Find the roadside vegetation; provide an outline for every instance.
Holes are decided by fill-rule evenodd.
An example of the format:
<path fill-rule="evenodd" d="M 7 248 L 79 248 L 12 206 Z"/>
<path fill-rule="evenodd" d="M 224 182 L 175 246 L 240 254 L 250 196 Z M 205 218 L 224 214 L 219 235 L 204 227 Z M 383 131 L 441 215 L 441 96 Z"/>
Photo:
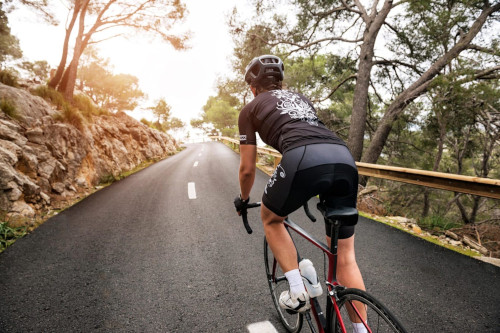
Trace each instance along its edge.
<path fill-rule="evenodd" d="M 1 98 L 0 101 L 0 110 L 10 117 L 15 119 L 18 118 L 18 114 L 16 110 L 16 106 L 14 102 L 7 98 Z"/>
<path fill-rule="evenodd" d="M 0 253 L 1 253 L 9 246 L 13 244 L 16 240 L 25 236 L 27 232 L 27 227 L 19 227 L 13 228 L 9 226 L 7 222 L 0 222 Z"/>

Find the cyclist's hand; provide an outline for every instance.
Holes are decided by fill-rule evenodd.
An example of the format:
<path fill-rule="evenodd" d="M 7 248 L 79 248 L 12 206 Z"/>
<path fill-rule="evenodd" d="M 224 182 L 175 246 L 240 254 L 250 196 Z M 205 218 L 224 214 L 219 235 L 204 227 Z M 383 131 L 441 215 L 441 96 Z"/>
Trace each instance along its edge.
<path fill-rule="evenodd" d="M 247 204 L 248 204 L 250 200 L 250 198 L 244 200 L 241 198 L 241 194 L 234 199 L 234 205 L 239 216 L 240 214 L 241 216 L 241 212 L 247 209 Z"/>

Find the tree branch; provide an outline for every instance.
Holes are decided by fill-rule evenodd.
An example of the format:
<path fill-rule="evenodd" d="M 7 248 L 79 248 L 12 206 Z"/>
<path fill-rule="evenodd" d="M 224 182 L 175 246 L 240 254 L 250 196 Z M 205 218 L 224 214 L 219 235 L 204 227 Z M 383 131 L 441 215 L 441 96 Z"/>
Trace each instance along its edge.
<path fill-rule="evenodd" d="M 354 0 L 354 2 L 358 8 L 359 9 L 359 13 L 362 17 L 365 23 L 368 24 L 370 23 L 370 18 L 367 13 L 366 10 L 359 0 Z M 345 6 L 345 3 L 346 2 L 342 1 L 344 4 Z"/>
<path fill-rule="evenodd" d="M 272 47 L 282 44 L 291 45 L 291 46 L 295 46 L 298 48 L 294 50 L 292 50 L 288 53 L 290 54 L 317 44 L 328 41 L 328 42 L 337 41 L 342 41 L 348 43 L 357 43 L 362 41 L 362 39 L 354 40 L 350 40 L 340 37 L 333 37 L 325 38 L 317 40 L 301 45 L 298 43 L 282 40 L 274 42 L 270 42 L 261 36 L 257 34 L 250 34 L 250 36 L 254 37 L 260 40 L 266 44 Z"/>
<path fill-rule="evenodd" d="M 104 41 L 105 41 L 118 37 L 125 35 L 125 33 L 119 33 L 121 34 L 117 34 L 100 40 L 93 40 L 88 42 L 87 45 L 95 44 L 100 43 Z"/>
<path fill-rule="evenodd" d="M 375 94 L 381 103 L 382 103 L 387 106 L 389 105 L 389 104 L 385 102 L 377 91 L 375 87 L 375 85 L 374 85 L 372 80 L 370 80 L 370 84 L 372 88 L 373 89 Z"/>
<path fill-rule="evenodd" d="M 469 44 L 467 48 L 467 49 L 481 52 L 486 53 L 497 56 L 500 56 L 500 53 L 497 51 L 493 49 L 473 44 Z"/>
<path fill-rule="evenodd" d="M 392 66 L 399 65 L 410 68 L 410 69 L 414 70 L 417 74 L 422 75 L 423 72 L 415 65 L 414 65 L 397 60 L 389 60 L 383 59 L 385 60 L 381 60 L 375 61 L 372 63 L 375 65 L 382 65 L 387 66 L 391 65 Z"/>
<path fill-rule="evenodd" d="M 355 5 L 351 5 L 351 6 L 345 4 L 345 2 L 343 2 L 344 6 L 332 8 L 332 9 L 327 11 L 321 12 L 311 12 L 312 15 L 315 16 L 322 18 L 326 17 L 336 12 L 339 12 L 345 10 L 355 11 L 351 9 L 355 7 Z"/>
<path fill-rule="evenodd" d="M 349 80 L 357 77 L 357 74 L 351 74 L 343 80 L 330 92 L 328 96 L 318 101 L 316 101 L 320 103 L 330 98 L 341 86 Z"/>
<path fill-rule="evenodd" d="M 371 19 L 373 20 L 377 14 L 377 7 L 379 0 L 374 0 L 372 6 L 370 16 Z"/>

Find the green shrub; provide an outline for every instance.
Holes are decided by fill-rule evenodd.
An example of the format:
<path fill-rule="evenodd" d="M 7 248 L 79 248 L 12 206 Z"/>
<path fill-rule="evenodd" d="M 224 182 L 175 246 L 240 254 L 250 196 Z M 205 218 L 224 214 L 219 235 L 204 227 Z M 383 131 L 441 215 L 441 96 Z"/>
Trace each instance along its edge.
<path fill-rule="evenodd" d="M 12 118 L 17 118 L 18 116 L 15 103 L 9 99 L 5 98 L 2 98 L 0 101 L 0 108 L 4 113 Z"/>
<path fill-rule="evenodd" d="M 45 86 L 41 85 L 31 91 L 32 94 L 41 97 L 47 101 L 52 103 L 53 104 L 58 108 L 56 109 L 63 110 L 64 106 L 69 106 L 69 104 L 61 93 L 47 86 Z"/>
<path fill-rule="evenodd" d="M 109 115 L 109 112 L 95 105 L 91 99 L 87 96 L 82 94 L 79 94 L 74 96 L 73 100 L 73 104 L 76 108 L 80 110 L 81 114 L 86 118 L 90 120 L 92 115 L 97 115 L 95 116 L 104 115 Z"/>
<path fill-rule="evenodd" d="M 81 131 L 83 130 L 84 119 L 78 110 L 68 104 L 67 104 L 63 106 L 62 113 L 62 121 L 72 125 Z"/>
<path fill-rule="evenodd" d="M 39 96 L 55 105 L 61 113 L 54 116 L 55 119 L 59 121 L 65 122 L 72 125 L 81 131 L 84 127 L 84 120 L 79 110 L 66 101 L 63 95 L 59 92 L 47 86 L 38 86 L 37 88 L 32 90 L 31 94 Z M 80 98 L 80 103 L 84 104 Z"/>
<path fill-rule="evenodd" d="M 18 87 L 17 77 L 12 71 L 6 70 L 0 70 L 0 82 L 7 85 L 14 87 Z"/>
<path fill-rule="evenodd" d="M 447 230 L 453 228 L 460 227 L 461 225 L 462 224 L 448 219 L 443 216 L 434 214 L 435 215 L 431 215 L 421 218 L 418 222 L 419 226 L 424 227 L 422 228 L 430 229 Z"/>
<path fill-rule="evenodd" d="M 114 176 L 110 173 L 101 176 L 98 183 L 101 184 L 110 184 L 118 180 L 118 178 Z"/>
<path fill-rule="evenodd" d="M 4 250 L 18 239 L 26 235 L 27 229 L 26 227 L 22 227 L 12 228 L 8 226 L 7 222 L 0 222 L 0 253 L 4 251 Z"/>
<path fill-rule="evenodd" d="M 74 96 L 73 100 L 73 104 L 79 111 L 80 109 L 81 114 L 88 119 L 90 119 L 92 115 L 97 114 L 99 114 L 99 111 L 95 106 L 91 100 L 91 99 L 84 95 L 80 94 Z"/>

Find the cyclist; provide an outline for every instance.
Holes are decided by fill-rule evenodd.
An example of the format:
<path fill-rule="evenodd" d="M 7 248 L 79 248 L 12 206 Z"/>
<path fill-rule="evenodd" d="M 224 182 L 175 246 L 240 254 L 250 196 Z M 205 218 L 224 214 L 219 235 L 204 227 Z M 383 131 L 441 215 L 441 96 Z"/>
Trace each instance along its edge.
<path fill-rule="evenodd" d="M 297 256 L 294 244 L 283 223 L 286 216 L 299 208 L 312 197 L 319 194 L 322 202 L 333 208 L 343 206 L 356 207 L 358 175 L 354 159 L 345 144 L 336 134 L 327 129 L 317 117 L 311 101 L 301 94 L 282 89 L 282 82 L 284 78 L 284 65 L 279 57 L 271 55 L 263 55 L 253 59 L 246 68 L 245 80 L 249 85 L 255 98 L 241 110 L 238 123 L 240 136 L 240 163 L 239 172 L 240 194 L 234 201 L 237 211 L 241 212 L 249 201 L 249 195 L 255 179 L 257 148 L 256 131 L 264 142 L 276 149 L 282 154 L 282 159 L 265 187 L 262 199 L 261 216 L 266 238 L 270 247 L 289 283 L 290 289 L 280 294 L 280 306 L 285 309 L 298 312 L 303 312 L 310 308 L 309 296 L 306 290 L 298 267 Z M 363 280 L 355 259 L 354 244 L 354 226 L 341 226 L 338 247 L 338 280 L 344 285 L 351 288 L 365 289 Z M 330 244 L 330 227 L 326 226 L 328 244 Z"/>

